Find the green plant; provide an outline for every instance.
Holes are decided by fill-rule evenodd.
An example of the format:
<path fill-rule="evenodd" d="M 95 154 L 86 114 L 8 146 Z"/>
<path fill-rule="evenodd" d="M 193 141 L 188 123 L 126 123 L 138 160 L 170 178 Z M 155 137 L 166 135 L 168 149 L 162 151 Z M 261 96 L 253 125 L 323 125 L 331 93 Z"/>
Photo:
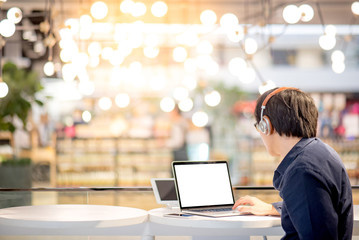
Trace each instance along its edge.
<path fill-rule="evenodd" d="M 3 65 L 3 81 L 6 82 L 9 88 L 9 92 L 7 96 L 1 99 L 0 100 L 0 131 L 8 131 L 13 132 L 17 129 L 13 123 L 14 118 L 17 117 L 22 121 L 24 127 L 26 127 L 27 119 L 33 103 L 43 106 L 43 102 L 37 99 L 36 93 L 42 90 L 43 87 L 38 76 L 36 72 L 23 69 L 19 69 L 14 63 L 8 62 Z"/>

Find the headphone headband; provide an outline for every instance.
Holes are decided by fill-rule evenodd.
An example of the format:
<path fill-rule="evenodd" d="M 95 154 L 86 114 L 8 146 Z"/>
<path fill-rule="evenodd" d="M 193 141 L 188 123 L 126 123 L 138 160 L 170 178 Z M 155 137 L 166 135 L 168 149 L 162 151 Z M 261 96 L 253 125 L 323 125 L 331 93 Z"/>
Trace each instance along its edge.
<path fill-rule="evenodd" d="M 262 104 L 262 109 L 264 106 L 264 109 L 267 103 L 270 99 L 271 97 L 280 92 L 285 90 L 290 89 L 300 91 L 298 88 L 290 87 L 281 87 L 268 94 L 267 96 L 264 100 Z"/>

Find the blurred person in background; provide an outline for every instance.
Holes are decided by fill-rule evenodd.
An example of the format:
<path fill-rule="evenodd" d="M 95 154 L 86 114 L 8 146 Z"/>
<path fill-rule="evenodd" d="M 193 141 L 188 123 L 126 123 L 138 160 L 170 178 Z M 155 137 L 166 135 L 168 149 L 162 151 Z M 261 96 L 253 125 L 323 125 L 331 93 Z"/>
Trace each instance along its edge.
<path fill-rule="evenodd" d="M 308 240 L 333 239 L 348 240 L 352 238 L 353 222 L 353 207 L 351 185 L 345 168 L 338 154 L 329 146 L 316 137 L 318 117 L 318 111 L 313 100 L 310 96 L 296 88 L 287 88 L 283 87 L 267 91 L 258 98 L 255 110 L 256 127 L 268 152 L 273 156 L 279 156 L 281 161 L 274 174 L 273 181 L 274 187 L 278 190 L 283 202 L 268 204 L 254 197 L 246 196 L 237 200 L 232 208 L 243 212 L 247 212 L 257 215 L 281 215 L 281 223 L 286 235 L 281 239 L 303 239 Z"/>

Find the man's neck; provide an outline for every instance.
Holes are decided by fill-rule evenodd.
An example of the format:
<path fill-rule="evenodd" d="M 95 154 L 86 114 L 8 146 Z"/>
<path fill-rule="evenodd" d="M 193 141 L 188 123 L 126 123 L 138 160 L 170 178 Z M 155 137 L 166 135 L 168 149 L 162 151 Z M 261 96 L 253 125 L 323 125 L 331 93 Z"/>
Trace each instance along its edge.
<path fill-rule="evenodd" d="M 285 159 L 284 158 L 288 153 L 302 138 L 297 137 L 293 137 L 279 136 L 279 143 L 280 141 L 279 147 L 279 151 L 281 159 Z"/>

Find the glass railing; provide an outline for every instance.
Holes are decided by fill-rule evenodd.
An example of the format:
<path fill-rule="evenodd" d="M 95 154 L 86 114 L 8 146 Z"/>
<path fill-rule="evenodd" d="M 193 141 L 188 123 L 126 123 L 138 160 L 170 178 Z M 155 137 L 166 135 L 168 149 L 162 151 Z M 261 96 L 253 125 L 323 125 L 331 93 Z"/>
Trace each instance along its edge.
<path fill-rule="evenodd" d="M 115 188 L 41 188 L 19 189 L 0 189 L 0 208 L 19 206 L 38 205 L 69 204 L 80 204 L 103 205 L 133 207 L 148 210 L 161 207 L 156 201 L 151 187 L 117 187 Z M 236 186 L 234 189 L 234 194 L 236 199 L 242 196 L 249 195 L 257 197 L 267 202 L 276 202 L 281 200 L 276 190 L 272 187 L 248 187 Z M 359 186 L 352 186 L 354 204 L 359 206 Z"/>

